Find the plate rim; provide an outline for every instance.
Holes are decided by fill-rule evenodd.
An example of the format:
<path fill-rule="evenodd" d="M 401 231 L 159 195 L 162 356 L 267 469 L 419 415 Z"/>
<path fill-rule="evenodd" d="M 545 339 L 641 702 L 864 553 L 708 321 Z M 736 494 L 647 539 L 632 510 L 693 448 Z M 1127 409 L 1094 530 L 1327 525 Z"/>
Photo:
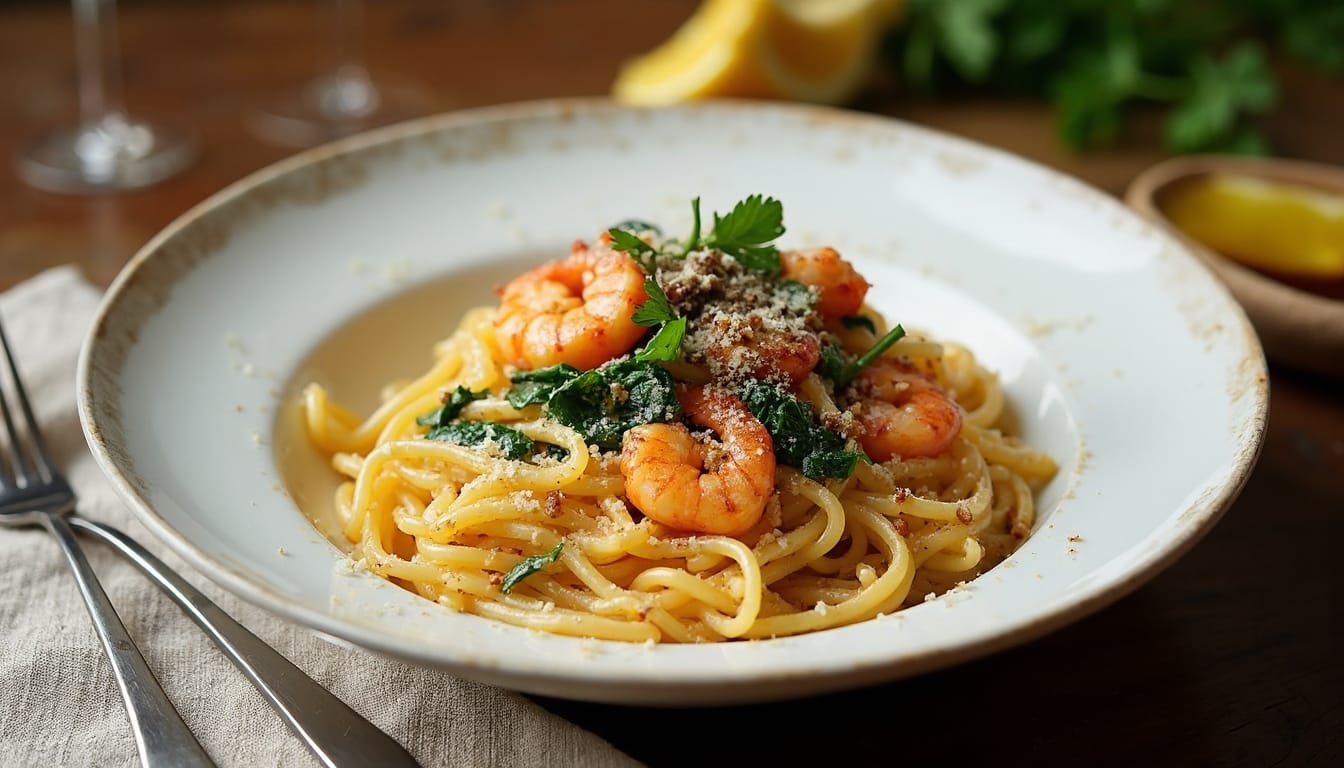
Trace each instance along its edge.
<path fill-rule="evenodd" d="M 909 677 L 1018 646 L 1091 615 L 1146 584 L 1193 548 L 1217 523 L 1240 494 L 1263 449 L 1268 413 L 1268 367 L 1261 343 L 1245 311 L 1216 273 L 1190 249 L 1111 195 L 1078 178 L 1012 152 L 898 118 L 818 105 L 721 99 L 670 108 L 704 112 L 762 110 L 790 117 L 906 130 L 980 154 L 1028 166 L 1034 173 L 1079 186 L 1079 193 L 1117 209 L 1171 244 L 1181 260 L 1207 275 L 1209 289 L 1223 294 L 1245 348 L 1241 358 L 1252 366 L 1244 426 L 1233 438 L 1236 454 L 1219 486 L 1165 517 L 1180 516 L 1183 522 L 1163 544 L 1135 557 L 1131 566 L 1081 597 L 1044 608 L 1025 623 L 919 653 L 817 673 L 809 670 L 754 670 L 743 677 L 707 679 L 639 676 L 637 680 L 619 676 L 579 678 L 538 668 L 521 672 L 535 682 L 518 686 L 518 671 L 447 660 L 310 607 L 270 590 L 201 549 L 162 518 L 146 496 L 118 468 L 94 405 L 92 360 L 113 313 L 131 291 L 137 273 L 178 234 L 211 211 L 275 179 L 350 152 L 470 125 L 577 114 L 657 112 L 665 109 L 626 106 L 602 97 L 579 97 L 514 102 L 432 115 L 372 130 L 295 153 L 243 176 L 180 214 L 136 251 L 104 293 L 80 349 L 76 377 L 78 415 L 84 436 L 102 473 L 142 524 L 184 560 L 216 584 L 253 605 L 341 645 L 366 650 L 510 688 L 574 699 L 639 704 L 661 697 L 657 704 L 739 703 L 790 698 Z M 753 683 L 748 689 L 729 685 L 742 678 Z M 794 684 L 807 679 L 801 690 Z"/>

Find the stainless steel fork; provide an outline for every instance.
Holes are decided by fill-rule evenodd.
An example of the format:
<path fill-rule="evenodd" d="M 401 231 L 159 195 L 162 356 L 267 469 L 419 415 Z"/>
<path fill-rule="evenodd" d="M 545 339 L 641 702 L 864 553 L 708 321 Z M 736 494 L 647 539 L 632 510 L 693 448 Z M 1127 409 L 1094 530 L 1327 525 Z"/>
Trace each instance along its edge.
<path fill-rule="evenodd" d="M 132 538 L 110 526 L 75 515 L 76 494 L 52 461 L 30 405 L 3 327 L 0 323 L 0 340 L 8 375 L 0 374 L 0 405 L 11 454 L 7 460 L 0 448 L 0 526 L 42 525 L 58 539 L 70 563 L 101 642 L 109 658 L 131 722 L 142 763 L 147 766 L 214 766 L 211 760 L 180 717 L 130 637 L 79 546 L 71 526 L 98 537 L 118 550 L 168 594 L 246 676 L 324 766 L 419 766 L 410 755 L 397 743 L 237 622 Z M 10 407 L 11 393 L 18 410 Z"/>
<path fill-rule="evenodd" d="M 0 450 L 0 524 L 7 526 L 39 525 L 47 529 L 61 545 L 111 666 L 128 714 L 142 763 L 146 766 L 214 766 L 161 687 L 124 626 L 81 549 L 67 518 L 74 510 L 77 495 L 52 463 L 21 383 L 1 324 L 0 343 L 4 348 L 10 382 L 19 413 L 11 408 L 5 385 L 0 382 L 0 404 L 10 451 L 7 459 Z M 20 415 L 26 420 L 26 427 L 17 420 Z"/>

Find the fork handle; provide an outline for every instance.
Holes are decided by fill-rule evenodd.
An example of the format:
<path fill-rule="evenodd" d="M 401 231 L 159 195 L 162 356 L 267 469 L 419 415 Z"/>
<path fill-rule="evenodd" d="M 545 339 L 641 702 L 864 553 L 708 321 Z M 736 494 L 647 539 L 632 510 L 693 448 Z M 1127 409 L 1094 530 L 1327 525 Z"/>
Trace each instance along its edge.
<path fill-rule="evenodd" d="M 214 603 L 137 542 L 116 528 L 78 516 L 71 516 L 72 525 L 100 538 L 117 549 L 154 581 L 186 612 L 247 677 L 322 764 L 331 768 L 353 766 L 420 767 L 401 745 L 356 712 L 223 611 Z"/>
<path fill-rule="evenodd" d="M 100 641 L 110 661 L 116 681 L 127 710 L 142 764 L 147 768 L 186 766 L 214 768 L 215 764 L 197 741 L 164 691 L 130 636 L 79 545 L 64 515 L 48 514 L 42 516 L 44 526 L 58 540 L 69 562 Z"/>

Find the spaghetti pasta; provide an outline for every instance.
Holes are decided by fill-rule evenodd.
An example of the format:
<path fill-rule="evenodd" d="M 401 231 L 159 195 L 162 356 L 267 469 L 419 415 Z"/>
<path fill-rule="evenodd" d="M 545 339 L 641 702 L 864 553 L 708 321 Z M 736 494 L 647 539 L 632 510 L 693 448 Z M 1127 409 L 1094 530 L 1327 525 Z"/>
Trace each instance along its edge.
<path fill-rule="evenodd" d="M 536 268 L 502 289 L 500 306 L 474 308 L 433 351 L 434 362 L 421 377 L 389 386 L 382 406 L 362 419 L 338 405 L 315 383 L 302 392 L 306 435 L 343 478 L 334 502 L 353 555 L 371 571 L 452 609 L 547 632 L 634 642 L 699 642 L 797 635 L 889 614 L 984 571 L 1010 554 L 1033 527 L 1035 493 L 1056 471 L 1054 460 L 1002 431 L 1007 402 L 997 380 L 964 346 L 906 334 L 862 301 L 868 284 L 834 251 L 738 251 L 727 237 L 667 241 L 646 224 L 606 232 L 591 246 L 578 242 L 569 258 Z M 717 233 L 733 222 L 716 216 Z"/>

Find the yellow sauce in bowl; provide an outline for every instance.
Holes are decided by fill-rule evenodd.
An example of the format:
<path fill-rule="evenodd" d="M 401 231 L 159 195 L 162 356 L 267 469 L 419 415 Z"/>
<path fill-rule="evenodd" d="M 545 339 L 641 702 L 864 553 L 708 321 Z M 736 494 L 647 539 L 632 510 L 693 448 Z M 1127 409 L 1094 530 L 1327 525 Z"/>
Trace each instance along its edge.
<path fill-rule="evenodd" d="M 1209 249 L 1275 279 L 1300 288 L 1336 298 L 1344 298 L 1344 197 L 1302 185 L 1268 181 L 1237 174 L 1204 174 L 1173 185 L 1162 193 L 1157 203 L 1163 214 L 1180 230 Z"/>

